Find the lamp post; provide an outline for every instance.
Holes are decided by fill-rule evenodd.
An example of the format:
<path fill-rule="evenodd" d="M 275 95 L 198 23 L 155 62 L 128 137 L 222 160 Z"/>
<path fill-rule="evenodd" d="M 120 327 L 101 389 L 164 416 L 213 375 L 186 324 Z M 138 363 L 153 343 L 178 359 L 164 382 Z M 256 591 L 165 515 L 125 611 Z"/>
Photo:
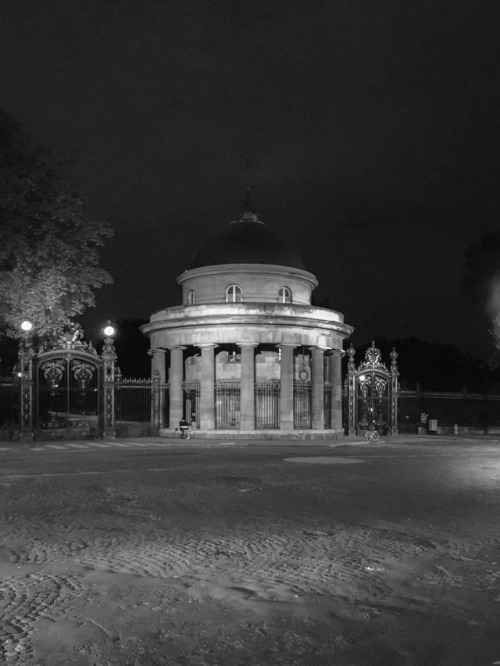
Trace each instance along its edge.
<path fill-rule="evenodd" d="M 101 356 L 103 363 L 103 416 L 104 420 L 103 427 L 103 438 L 112 439 L 116 438 L 115 427 L 115 364 L 117 357 L 113 337 L 116 331 L 109 320 L 107 324 L 102 330 L 105 336 L 103 350 Z"/>
<path fill-rule="evenodd" d="M 29 337 L 29 332 L 33 329 L 33 325 L 29 320 L 25 320 L 21 323 L 20 327 L 24 334 L 23 338 L 21 339 L 18 353 L 19 361 L 20 397 L 20 440 L 32 439 L 33 435 L 33 387 L 34 383 L 33 370 L 33 364 L 35 353 Z"/>

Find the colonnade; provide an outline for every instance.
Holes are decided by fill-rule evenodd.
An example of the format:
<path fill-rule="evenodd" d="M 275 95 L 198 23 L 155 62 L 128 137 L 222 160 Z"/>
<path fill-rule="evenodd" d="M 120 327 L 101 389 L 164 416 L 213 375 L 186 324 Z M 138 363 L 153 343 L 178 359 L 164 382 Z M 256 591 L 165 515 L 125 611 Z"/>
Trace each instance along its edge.
<path fill-rule="evenodd" d="M 311 430 L 324 430 L 325 417 L 324 409 L 325 373 L 328 378 L 331 385 L 331 429 L 338 430 L 342 429 L 341 360 L 342 351 L 312 346 L 308 348 L 311 353 Z M 237 345 L 241 351 L 240 408 L 240 430 L 247 431 L 255 430 L 255 353 L 258 343 L 242 343 Z M 200 430 L 215 430 L 215 351 L 218 345 L 214 343 L 196 344 L 201 351 L 200 412 Z M 294 349 L 299 345 L 282 343 L 275 346 L 280 352 L 280 431 L 290 431 L 294 430 Z M 183 415 L 184 350 L 188 347 L 182 346 L 170 348 L 170 370 L 168 374 L 169 392 L 169 428 L 176 429 Z M 152 350 L 152 371 L 164 385 L 167 381 L 166 349 L 157 348 Z M 325 353 L 329 369 L 325 372 Z"/>

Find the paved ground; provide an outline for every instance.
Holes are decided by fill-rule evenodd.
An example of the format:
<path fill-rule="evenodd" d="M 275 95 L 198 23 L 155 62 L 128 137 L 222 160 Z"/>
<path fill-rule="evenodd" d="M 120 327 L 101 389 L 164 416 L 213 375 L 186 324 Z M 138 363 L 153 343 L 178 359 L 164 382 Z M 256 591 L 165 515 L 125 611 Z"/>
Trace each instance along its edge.
<path fill-rule="evenodd" d="M 119 440 L 112 442 L 66 442 L 0 446 L 0 664 L 105 666 L 162 664 L 227 665 L 295 664 L 300 665 L 500 665 L 500 443 L 497 439 L 399 438 L 376 445 L 296 442 L 236 443 L 211 441 Z"/>

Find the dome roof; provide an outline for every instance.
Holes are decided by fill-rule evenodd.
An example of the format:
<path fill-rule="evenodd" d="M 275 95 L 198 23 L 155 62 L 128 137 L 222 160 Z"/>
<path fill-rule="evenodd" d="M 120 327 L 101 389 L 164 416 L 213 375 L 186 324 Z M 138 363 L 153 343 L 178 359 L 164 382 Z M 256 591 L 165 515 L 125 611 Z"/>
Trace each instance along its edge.
<path fill-rule="evenodd" d="M 189 263 L 188 270 L 208 266 L 224 264 L 269 264 L 290 267 L 305 270 L 303 262 L 299 255 L 285 244 L 282 239 L 257 218 L 254 213 L 245 212 L 239 220 L 231 222 L 223 227 L 213 236 L 209 238 Z"/>

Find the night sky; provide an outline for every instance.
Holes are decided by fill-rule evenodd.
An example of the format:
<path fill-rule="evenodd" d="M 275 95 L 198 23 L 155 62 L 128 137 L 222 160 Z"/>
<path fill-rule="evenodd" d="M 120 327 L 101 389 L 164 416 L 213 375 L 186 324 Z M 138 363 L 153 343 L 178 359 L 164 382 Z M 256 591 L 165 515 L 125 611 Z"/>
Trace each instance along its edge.
<path fill-rule="evenodd" d="M 75 160 L 70 186 L 83 193 L 92 215 L 108 219 L 117 232 L 102 254 L 102 263 L 114 276 L 115 284 L 98 292 L 98 306 L 87 319 L 91 338 L 100 322 L 123 317 L 148 318 L 153 311 L 181 303 L 175 279 L 204 240 L 237 216 L 244 198 L 248 174 L 254 207 L 260 218 L 298 249 L 306 265 L 320 280 L 317 299 L 345 315 L 345 321 L 355 327 L 354 344 L 380 336 L 390 339 L 415 336 L 427 341 L 454 344 L 481 358 L 492 349 L 480 312 L 472 310 L 461 293 L 465 248 L 478 241 L 484 231 L 497 229 L 500 217 L 499 119 L 500 85 L 500 2 L 495 1 L 275 0 L 178 0 L 3 0 L 0 9 L 0 107 L 15 117 L 36 142 L 48 146 L 58 157 Z M 247 150 L 255 167 L 245 171 Z"/>

